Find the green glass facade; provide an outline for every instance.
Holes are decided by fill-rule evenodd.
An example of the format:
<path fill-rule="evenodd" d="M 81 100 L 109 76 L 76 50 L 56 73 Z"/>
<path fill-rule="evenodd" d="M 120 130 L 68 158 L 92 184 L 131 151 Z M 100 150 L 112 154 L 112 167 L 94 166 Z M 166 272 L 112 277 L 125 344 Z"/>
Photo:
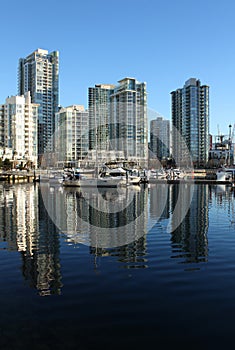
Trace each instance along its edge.
<path fill-rule="evenodd" d="M 173 124 L 172 137 L 173 155 L 175 154 L 178 158 L 183 156 L 183 141 L 186 144 L 192 158 L 193 164 L 196 166 L 202 166 L 206 164 L 208 160 L 209 148 L 209 86 L 205 85 L 201 85 L 200 80 L 192 78 L 185 82 L 184 87 L 175 91 L 171 92 L 172 110 L 172 126 Z"/>

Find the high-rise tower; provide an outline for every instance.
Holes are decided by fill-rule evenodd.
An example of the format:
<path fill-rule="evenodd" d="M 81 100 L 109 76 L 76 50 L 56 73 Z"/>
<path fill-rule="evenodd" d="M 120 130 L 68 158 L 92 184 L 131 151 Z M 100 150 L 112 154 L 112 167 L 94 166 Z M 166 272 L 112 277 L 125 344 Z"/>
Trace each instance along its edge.
<path fill-rule="evenodd" d="M 89 119 L 89 146 L 90 150 L 94 150 L 94 149 L 106 151 L 109 150 L 110 145 L 109 140 L 109 135 L 110 113 L 110 96 L 115 86 L 110 84 L 96 84 L 95 87 L 90 87 L 88 90 Z"/>
<path fill-rule="evenodd" d="M 183 143 L 185 143 L 191 155 L 193 163 L 196 166 L 204 165 L 208 161 L 209 145 L 209 86 L 205 85 L 201 85 L 200 80 L 193 78 L 186 81 L 183 88 L 171 92 L 172 104 L 172 123 L 173 127 L 172 134 L 172 144 L 173 158 L 175 154 L 177 157 L 182 159 L 184 157 L 183 150 Z"/>
<path fill-rule="evenodd" d="M 52 138 L 55 128 L 55 114 L 58 110 L 59 100 L 59 54 L 57 50 L 49 54 L 47 50 L 38 49 L 25 58 L 21 58 L 19 61 L 18 82 L 18 92 L 20 96 L 29 91 L 30 91 L 32 102 L 39 104 L 38 117 L 38 147 L 39 161 L 44 152 L 49 152 L 53 151 L 53 143 Z"/>
<path fill-rule="evenodd" d="M 157 157 L 157 159 L 161 160 L 170 156 L 170 122 L 169 120 L 165 120 L 161 117 L 157 117 L 156 119 L 150 121 L 150 149 L 153 153 L 153 155 Z"/>
<path fill-rule="evenodd" d="M 136 79 L 128 77 L 118 81 L 119 85 L 109 85 L 101 84 L 89 89 L 89 149 L 107 150 L 114 150 L 122 152 L 126 160 L 130 161 L 134 161 L 145 167 L 147 166 L 148 156 L 148 135 L 147 112 L 147 98 L 146 83 L 138 82 Z"/>
<path fill-rule="evenodd" d="M 111 124 L 118 125 L 115 129 L 116 135 L 116 145 L 117 149 L 124 151 L 125 157 L 130 160 L 138 161 L 143 167 L 147 167 L 148 151 L 148 138 L 147 115 L 147 98 L 146 83 L 138 82 L 136 79 L 127 77 L 117 82 L 120 84 L 116 86 L 111 97 Z"/>
<path fill-rule="evenodd" d="M 88 148 L 88 135 L 89 127 L 88 112 L 83 105 L 73 105 L 68 107 L 60 109 L 58 113 L 56 113 L 56 127 L 55 148 L 57 157 L 57 161 L 64 165 L 70 166 L 79 167 L 79 162 L 87 158 Z"/>

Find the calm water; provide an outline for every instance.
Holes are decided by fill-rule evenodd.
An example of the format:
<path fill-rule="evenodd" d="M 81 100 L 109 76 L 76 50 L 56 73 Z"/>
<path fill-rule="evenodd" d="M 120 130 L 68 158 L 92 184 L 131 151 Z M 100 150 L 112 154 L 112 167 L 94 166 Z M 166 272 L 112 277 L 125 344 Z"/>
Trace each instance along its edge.
<path fill-rule="evenodd" d="M 134 349 L 164 348 L 171 346 L 190 349 L 195 348 L 213 349 L 232 346 L 234 337 L 235 307 L 235 194 L 229 187 L 202 185 L 153 185 L 149 188 L 94 191 L 67 189 L 57 186 L 26 184 L 0 185 L 0 274 L 1 278 L 0 295 L 0 341 L 1 349 Z"/>

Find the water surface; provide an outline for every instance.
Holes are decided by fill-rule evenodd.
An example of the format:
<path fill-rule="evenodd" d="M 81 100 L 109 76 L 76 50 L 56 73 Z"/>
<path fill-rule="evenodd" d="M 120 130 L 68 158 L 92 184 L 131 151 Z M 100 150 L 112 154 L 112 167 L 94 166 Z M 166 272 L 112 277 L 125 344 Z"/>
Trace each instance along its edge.
<path fill-rule="evenodd" d="M 192 349 L 192 348 L 213 349 L 232 346 L 235 320 L 235 194 L 230 187 L 222 186 L 198 185 L 183 189 L 184 197 L 179 197 L 180 185 L 153 185 L 149 188 L 118 191 L 110 190 L 97 193 L 82 193 L 77 190 L 66 190 L 56 186 L 41 187 L 37 184 L 1 184 L 0 189 L 0 274 L 1 278 L 0 297 L 1 314 L 0 319 L 0 339 L 1 349 L 105 349 L 164 348 L 171 346 Z M 179 226 L 178 220 L 181 216 L 186 197 L 192 199 L 190 207 Z"/>

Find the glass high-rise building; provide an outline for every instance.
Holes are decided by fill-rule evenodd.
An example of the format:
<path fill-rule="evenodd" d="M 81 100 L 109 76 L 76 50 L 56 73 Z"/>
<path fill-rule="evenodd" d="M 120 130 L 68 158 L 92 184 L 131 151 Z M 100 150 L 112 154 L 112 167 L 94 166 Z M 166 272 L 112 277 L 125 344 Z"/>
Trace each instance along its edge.
<path fill-rule="evenodd" d="M 185 143 L 190 153 L 194 165 L 196 166 L 205 165 L 208 160 L 209 148 L 209 86 L 201 84 L 200 80 L 193 78 L 188 79 L 183 86 L 184 87 L 171 92 L 172 110 L 172 123 L 173 127 L 172 134 L 172 146 L 173 158 L 175 156 L 182 159 L 184 156 L 183 147 L 183 143 Z"/>
<path fill-rule="evenodd" d="M 89 117 L 89 149 L 92 150 L 96 149 L 100 151 L 106 151 L 110 149 L 109 137 L 110 123 L 110 96 L 112 93 L 115 86 L 110 84 L 96 84 L 95 87 L 90 87 L 88 90 L 88 95 Z"/>
<path fill-rule="evenodd" d="M 125 155 L 126 159 L 136 161 L 143 167 L 147 167 L 148 153 L 148 134 L 147 111 L 147 97 L 146 82 L 138 82 L 136 79 L 127 77 L 119 81 L 111 96 L 111 125 L 114 125 L 112 136 L 116 141 L 115 145 L 116 149 L 123 151 Z"/>
<path fill-rule="evenodd" d="M 103 84 L 97 85 L 93 88 L 89 88 L 88 92 L 89 106 L 89 149 L 112 150 L 123 152 L 124 158 L 129 161 L 133 161 L 138 163 L 142 166 L 146 168 L 148 160 L 148 134 L 147 111 L 147 98 L 146 83 L 138 82 L 136 79 L 128 77 L 118 81 L 118 85 L 107 85 Z"/>
<path fill-rule="evenodd" d="M 157 159 L 161 160 L 170 156 L 170 121 L 166 120 L 161 117 L 157 117 L 156 119 L 150 121 L 150 149 L 152 153 L 153 151 L 153 155 L 157 157 Z"/>
<path fill-rule="evenodd" d="M 47 50 L 38 49 L 25 58 L 21 58 L 19 61 L 18 80 L 18 91 L 19 95 L 22 95 L 29 91 L 30 91 L 32 102 L 39 104 L 38 115 L 38 149 L 39 161 L 44 152 L 53 152 L 53 143 L 52 138 L 55 128 L 55 114 L 58 110 L 59 102 L 59 54 L 57 50 L 49 54 Z"/>

